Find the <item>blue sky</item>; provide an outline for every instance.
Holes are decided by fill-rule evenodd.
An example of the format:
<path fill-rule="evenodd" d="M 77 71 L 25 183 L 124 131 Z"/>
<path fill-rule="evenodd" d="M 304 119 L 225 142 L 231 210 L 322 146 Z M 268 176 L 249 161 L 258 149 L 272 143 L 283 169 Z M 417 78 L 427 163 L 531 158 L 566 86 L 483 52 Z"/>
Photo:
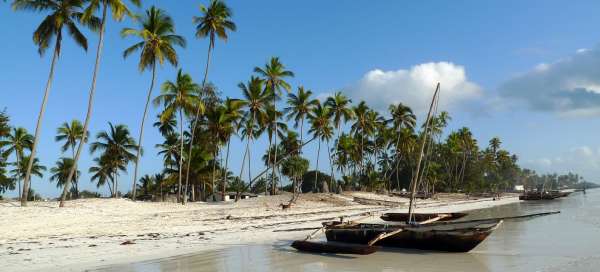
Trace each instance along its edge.
<path fill-rule="evenodd" d="M 419 111 L 426 106 L 422 102 L 433 90 L 433 80 L 442 82 L 442 102 L 453 118 L 449 129 L 469 126 L 483 146 L 493 136 L 500 137 L 505 148 L 519 155 L 521 164 L 539 171 L 578 171 L 591 181 L 600 179 L 600 144 L 596 143 L 599 130 L 600 88 L 600 54 L 597 45 L 600 40 L 599 2 L 594 1 L 367 1 L 226 1 L 231 6 L 238 29 L 227 43 L 218 40 L 208 77 L 225 96 L 239 97 L 238 83 L 249 79 L 254 66 L 262 66 L 272 56 L 278 56 L 297 76 L 290 81 L 294 87 L 302 85 L 323 96 L 340 89 L 356 100 L 364 99 L 379 109 L 385 109 L 384 101 L 404 102 Z M 41 14 L 11 11 L 8 2 L 0 5 L 0 36 L 5 37 L 0 45 L 0 81 L 1 91 L 0 108 L 6 108 L 12 119 L 12 124 L 33 131 L 49 66 L 49 55 L 40 58 L 31 40 L 32 32 L 43 18 Z M 92 135 L 107 128 L 107 121 L 126 124 L 136 136 L 151 75 L 137 71 L 137 55 L 123 61 L 122 52 L 133 40 L 121 38 L 117 33 L 124 27 L 134 26 L 130 20 L 119 23 L 109 22 L 99 79 L 94 114 L 91 126 Z M 53 141 L 56 129 L 61 123 L 75 118 L 83 120 L 93 65 L 97 36 L 87 33 L 91 49 L 86 53 L 66 38 L 58 66 L 43 127 L 39 156 L 43 164 L 50 168 L 60 156 L 59 144 Z M 191 16 L 199 15 L 199 5 L 205 1 L 186 0 L 164 1 L 143 1 L 144 7 L 139 12 L 153 4 L 167 11 L 174 19 L 178 33 L 188 40 L 187 48 L 179 50 L 181 68 L 201 81 L 208 41 L 195 39 Z M 157 131 L 149 127 L 144 140 L 146 154 L 141 161 L 141 174 L 153 174 L 162 168 L 153 145 L 163 141 Z M 48 180 L 48 174 L 42 179 L 34 179 L 33 188 L 48 196 L 57 196 L 58 190 Z M 94 189 L 86 172 L 93 157 L 85 151 L 79 164 L 83 172 L 80 188 Z M 241 158 L 241 144 L 234 142 L 230 165 L 239 170 Z M 158 73 L 158 84 L 174 77 L 177 69 L 166 65 Z M 263 139 L 253 147 L 256 163 L 266 147 Z M 122 192 L 130 188 L 131 178 L 126 174 L 120 178 Z M 323 169 L 328 169 L 326 155 L 322 152 Z M 316 152 L 316 145 L 308 149 L 309 157 Z M 153 108 L 149 117 L 154 117 L 159 109 Z M 255 173 L 260 166 L 254 162 Z"/>

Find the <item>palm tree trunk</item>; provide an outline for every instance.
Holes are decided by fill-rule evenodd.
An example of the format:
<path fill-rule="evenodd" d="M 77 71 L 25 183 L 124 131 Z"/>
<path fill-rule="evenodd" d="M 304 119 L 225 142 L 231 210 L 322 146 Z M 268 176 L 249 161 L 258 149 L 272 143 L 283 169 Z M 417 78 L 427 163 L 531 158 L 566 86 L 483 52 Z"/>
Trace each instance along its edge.
<path fill-rule="evenodd" d="M 225 193 L 227 189 L 227 178 L 228 166 L 228 162 L 230 147 L 231 136 L 228 137 L 227 148 L 227 153 L 225 161 L 225 165 L 223 178 L 223 182 L 222 201 L 226 200 L 225 199 Z"/>
<path fill-rule="evenodd" d="M 41 126 L 47 104 L 53 78 L 54 74 L 55 65 L 60 53 L 60 49 L 62 36 L 60 31 L 57 35 L 55 45 L 54 52 L 51 63 L 50 70 L 45 90 L 41 107 L 39 113 L 37 121 L 33 145 L 31 151 L 30 158 L 28 162 L 27 170 L 23 184 L 23 189 L 22 196 L 20 200 L 23 207 L 27 206 L 27 202 L 28 194 L 29 189 L 31 172 L 36 153 L 41 131 Z"/>
<path fill-rule="evenodd" d="M 198 105 L 194 118 L 193 124 L 191 128 L 191 133 L 190 144 L 188 152 L 188 158 L 191 158 L 195 135 L 196 128 L 201 109 L 200 105 Z M 211 53 L 213 42 L 212 37 L 208 48 L 207 57 L 207 61 L 205 69 L 205 72 L 202 84 L 202 91 L 204 91 L 204 89 L 207 79 L 209 68 Z M 189 175 L 190 169 L 191 159 L 188 159 L 186 173 L 186 185 L 189 184 Z"/>
<path fill-rule="evenodd" d="M 151 83 L 150 87 L 148 91 L 147 99 L 143 115 L 141 122 L 137 153 L 135 162 L 134 175 L 132 184 L 132 201 L 133 199 L 135 202 L 137 176 L 138 172 L 139 160 L 141 155 L 144 126 L 147 115 L 147 113 L 150 102 L 152 96 L 152 92 L 154 87 L 156 74 L 156 63 L 154 63 L 152 69 L 152 76 Z M 179 198 L 179 192 L 178 195 Z"/>
<path fill-rule="evenodd" d="M 73 160 L 73 165 L 70 170 L 65 184 L 59 205 L 59 207 L 64 207 L 64 203 L 66 196 L 66 194 L 69 189 L 70 184 L 77 169 L 77 164 L 85 143 L 88 129 L 91 118 L 94 96 L 96 88 L 97 76 L 99 70 L 100 62 L 104 39 L 105 25 L 106 21 L 107 7 L 106 2 L 104 2 L 103 9 L 102 19 L 100 28 L 99 39 L 98 43 L 95 63 L 92 80 L 92 85 L 89 94 L 88 103 L 88 107 L 83 127 L 83 133 Z"/>
<path fill-rule="evenodd" d="M 334 172 L 332 160 L 331 151 L 329 147 L 329 140 L 327 140 L 327 147 L 329 160 L 331 172 L 331 179 L 333 183 L 334 181 L 334 185 L 338 184 L 337 183 L 334 176 Z M 329 188 L 331 192 L 336 192 L 337 188 L 337 186 L 335 186 L 335 188 L 330 185 L 332 184 L 330 184 Z"/>
<path fill-rule="evenodd" d="M 273 99 L 274 117 L 273 122 L 274 144 L 275 148 L 274 157 L 274 163 L 272 169 L 272 173 L 271 177 L 272 181 L 272 189 L 271 194 L 274 195 L 275 193 L 275 187 L 276 189 L 275 183 L 276 181 L 275 176 L 277 164 L 277 140 L 278 136 L 277 131 L 277 114 L 276 101 L 277 95 L 275 95 L 275 91 L 273 95 Z"/>
<path fill-rule="evenodd" d="M 217 131 L 216 137 L 217 145 L 216 149 L 214 153 L 213 161 L 213 165 L 212 182 L 211 193 L 213 197 L 213 201 L 216 201 L 215 188 L 216 169 L 217 158 L 218 154 L 219 144 L 219 134 Z"/>
<path fill-rule="evenodd" d="M 110 195 L 112 198 L 113 193 L 112 188 L 110 182 L 111 184 L 111 181 L 107 181 L 106 184 L 109 190 Z"/>
<path fill-rule="evenodd" d="M 20 175 L 17 176 L 18 188 L 18 198 L 20 201 L 22 196 L 21 185 L 21 181 L 19 177 Z M 18 168 L 20 165 L 20 157 L 18 153 L 18 152 L 15 153 L 16 159 L 16 164 Z"/>
<path fill-rule="evenodd" d="M 318 143 L 318 150 L 316 160 L 315 180 L 314 186 L 314 190 L 316 193 L 317 189 L 318 179 L 319 159 L 320 151 L 321 141 L 319 138 Z"/>
<path fill-rule="evenodd" d="M 180 153 L 178 179 L 178 192 L 181 191 L 182 183 L 182 176 L 183 156 L 184 143 L 183 126 L 183 118 L 182 109 L 179 109 L 179 116 L 180 122 L 179 120 L 180 132 Z M 182 204 L 185 204 L 187 199 L 187 190 L 185 190 L 185 193 L 183 197 L 183 201 Z M 187 187 L 188 183 L 186 181 L 186 189 Z"/>
<path fill-rule="evenodd" d="M 114 191 L 114 198 L 118 198 L 118 170 L 115 170 L 115 178 L 113 186 L 114 186 L 113 193 Z"/>
<path fill-rule="evenodd" d="M 267 151 L 267 161 L 266 165 L 268 168 L 271 164 L 271 153 L 272 141 L 272 137 L 269 137 L 269 143 Z M 266 197 L 268 190 L 268 182 L 265 182 L 265 191 L 264 193 Z M 273 175 L 272 173 L 272 177 L 273 179 Z"/>
<path fill-rule="evenodd" d="M 395 153 L 396 161 L 396 172 L 397 186 L 397 190 L 400 190 L 399 174 L 400 158 L 400 150 L 399 146 L 400 140 L 400 133 L 399 131 L 396 143 L 396 155 Z"/>

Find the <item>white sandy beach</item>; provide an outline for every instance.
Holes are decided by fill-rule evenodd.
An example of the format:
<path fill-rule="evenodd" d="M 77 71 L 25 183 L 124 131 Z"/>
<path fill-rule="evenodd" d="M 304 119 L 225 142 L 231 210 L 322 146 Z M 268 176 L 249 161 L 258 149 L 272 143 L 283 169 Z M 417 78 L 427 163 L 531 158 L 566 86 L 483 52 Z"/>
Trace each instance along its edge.
<path fill-rule="evenodd" d="M 311 231 L 273 232 L 278 229 L 318 227 L 324 221 L 344 216 L 349 219 L 362 217 L 364 221 L 378 221 L 377 215 L 384 211 L 405 211 L 404 206 L 395 207 L 358 204 L 352 201 L 353 196 L 397 202 L 400 206 L 408 199 L 356 192 L 342 195 L 326 194 L 306 194 L 301 196 L 296 205 L 283 212 L 279 204 L 289 201 L 289 195 L 261 197 L 234 203 L 190 203 L 185 206 L 173 203 L 134 202 L 124 199 L 87 199 L 68 202 L 67 207 L 60 210 L 56 202 L 44 202 L 30 203 L 30 207 L 22 208 L 16 202 L 0 203 L 0 261 L 4 271 L 53 271 L 57 270 L 75 271 L 112 264 L 123 263 L 174 256 L 235 245 L 257 243 L 272 243 L 279 240 L 299 239 L 305 236 Z M 520 201 L 517 196 L 506 196 L 499 200 L 441 197 L 437 200 L 420 201 L 417 205 L 420 212 L 454 212 L 486 208 Z M 365 212 L 375 212 L 370 218 L 364 218 Z"/>

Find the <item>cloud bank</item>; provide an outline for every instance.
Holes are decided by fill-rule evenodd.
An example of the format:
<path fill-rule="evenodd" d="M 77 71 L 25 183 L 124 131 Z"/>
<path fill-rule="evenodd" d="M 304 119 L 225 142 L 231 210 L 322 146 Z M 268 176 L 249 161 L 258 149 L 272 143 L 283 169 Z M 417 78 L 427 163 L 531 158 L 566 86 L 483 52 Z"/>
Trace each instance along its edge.
<path fill-rule="evenodd" d="M 367 72 L 359 82 L 348 89 L 350 97 L 357 103 L 362 100 L 366 101 L 373 108 L 380 111 L 387 111 L 389 105 L 400 102 L 411 107 L 419 115 L 427 112 L 436 84 L 441 82 L 441 97 L 439 106 L 440 110 L 448 110 L 475 98 L 482 96 L 481 88 L 476 84 L 468 80 L 464 67 L 448 62 L 431 62 L 414 66 L 407 70 L 384 71 L 378 69 Z"/>
<path fill-rule="evenodd" d="M 593 49 L 579 49 L 571 56 L 549 64 L 539 64 L 530 71 L 522 75 L 512 79 L 503 84 L 499 89 L 500 97 L 507 99 L 513 99 L 523 102 L 532 110 L 558 113 L 562 115 L 575 116 L 595 116 L 600 115 L 600 48 Z"/>
<path fill-rule="evenodd" d="M 593 148 L 589 146 L 582 146 L 573 148 L 555 157 L 545 157 L 533 160 L 525 161 L 524 166 L 535 170 L 541 173 L 565 173 L 570 171 L 581 174 L 592 182 L 597 181 L 600 176 L 600 148 Z"/>

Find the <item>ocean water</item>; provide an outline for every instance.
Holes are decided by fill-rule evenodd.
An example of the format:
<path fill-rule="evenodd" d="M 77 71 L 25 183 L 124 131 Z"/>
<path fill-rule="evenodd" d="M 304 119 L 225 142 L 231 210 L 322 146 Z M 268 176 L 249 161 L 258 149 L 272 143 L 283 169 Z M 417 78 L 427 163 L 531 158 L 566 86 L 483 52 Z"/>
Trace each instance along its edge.
<path fill-rule="evenodd" d="M 301 271 L 314 272 L 337 271 L 525 271 L 546 271 L 550 272 L 567 271 L 600 271 L 600 190 L 590 190 L 585 194 L 578 192 L 568 197 L 552 201 L 516 203 L 484 210 L 473 211 L 466 219 L 509 216 L 560 210 L 560 214 L 527 219 L 507 220 L 480 245 L 469 253 L 446 253 L 397 249 L 386 249 L 367 256 L 311 254 L 298 252 L 289 246 L 292 241 L 280 241 L 274 244 L 238 246 L 216 251 L 101 268 L 97 271 Z"/>

